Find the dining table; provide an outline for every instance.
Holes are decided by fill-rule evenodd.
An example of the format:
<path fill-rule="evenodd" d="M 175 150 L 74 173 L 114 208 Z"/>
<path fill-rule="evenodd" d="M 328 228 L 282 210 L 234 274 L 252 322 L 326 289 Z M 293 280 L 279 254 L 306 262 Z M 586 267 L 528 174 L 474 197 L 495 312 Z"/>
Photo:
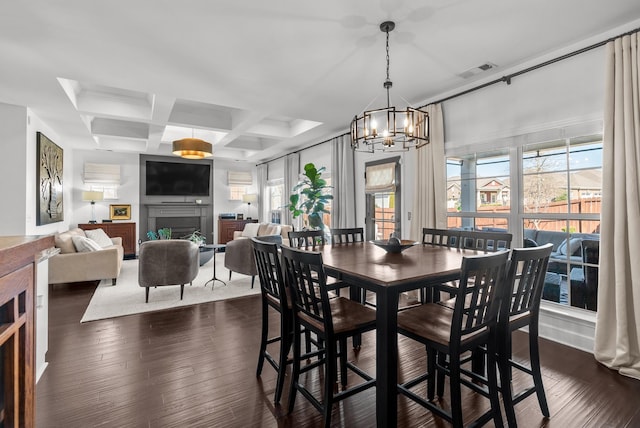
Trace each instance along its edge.
<path fill-rule="evenodd" d="M 397 329 L 397 318 L 399 295 L 404 292 L 440 284 L 460 278 L 462 257 L 476 255 L 476 251 L 437 246 L 429 244 L 416 244 L 399 253 L 390 253 L 370 242 L 360 242 L 338 245 L 325 245 L 320 249 L 323 259 L 324 267 L 327 274 L 376 294 L 376 418 L 378 427 L 397 427 L 398 346 Z"/>

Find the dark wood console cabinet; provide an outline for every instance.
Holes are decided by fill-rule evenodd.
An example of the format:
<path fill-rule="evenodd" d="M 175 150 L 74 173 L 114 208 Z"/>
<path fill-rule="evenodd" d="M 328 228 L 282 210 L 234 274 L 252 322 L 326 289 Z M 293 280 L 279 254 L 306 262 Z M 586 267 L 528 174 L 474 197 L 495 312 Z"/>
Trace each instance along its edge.
<path fill-rule="evenodd" d="M 247 223 L 256 223 L 259 221 L 256 219 L 239 220 L 231 219 L 218 219 L 218 244 L 225 244 L 233 239 L 233 235 L 234 231 L 242 231 Z"/>
<path fill-rule="evenodd" d="M 125 258 L 135 258 L 136 252 L 136 222 L 115 222 L 113 223 L 78 224 L 78 227 L 84 230 L 91 230 L 100 228 L 104 230 L 107 235 L 111 238 L 116 237 L 121 237 L 123 244 Z"/>
<path fill-rule="evenodd" d="M 0 416 L 0 427 L 35 427 L 35 311 L 36 275 L 38 254 L 54 246 L 53 235 L 45 237 L 0 237 Z"/>

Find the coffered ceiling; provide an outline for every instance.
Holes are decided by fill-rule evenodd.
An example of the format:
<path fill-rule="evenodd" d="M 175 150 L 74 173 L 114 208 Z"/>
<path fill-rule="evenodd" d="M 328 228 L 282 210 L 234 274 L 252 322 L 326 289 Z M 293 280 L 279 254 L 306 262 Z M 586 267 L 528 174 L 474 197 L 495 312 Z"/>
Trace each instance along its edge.
<path fill-rule="evenodd" d="M 383 106 L 386 102 L 382 84 L 385 77 L 385 35 L 378 29 L 381 21 L 394 20 L 397 28 L 390 34 L 392 104 L 421 106 L 431 98 L 499 76 L 507 70 L 553 52 L 585 46 L 621 28 L 631 30 L 640 25 L 640 3 L 636 0 L 543 0 L 523 2 L 508 0 L 434 0 L 428 1 L 352 0 L 298 1 L 149 0 L 94 2 L 83 0 L 6 2 L 0 15 L 0 102 L 28 106 L 64 140 L 64 147 L 169 155 L 172 140 L 193 136 L 214 143 L 214 157 L 259 162 L 345 132 L 353 116 L 368 107 Z M 483 72 L 483 64 L 494 66 Z"/>

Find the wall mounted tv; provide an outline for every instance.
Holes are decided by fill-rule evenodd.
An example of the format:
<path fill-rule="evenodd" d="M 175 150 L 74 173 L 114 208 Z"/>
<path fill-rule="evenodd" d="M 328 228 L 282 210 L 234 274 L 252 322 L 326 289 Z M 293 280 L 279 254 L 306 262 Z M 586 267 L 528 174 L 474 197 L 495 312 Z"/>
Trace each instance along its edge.
<path fill-rule="evenodd" d="M 146 195 L 151 196 L 209 196 L 210 182 L 210 164 L 146 161 Z"/>

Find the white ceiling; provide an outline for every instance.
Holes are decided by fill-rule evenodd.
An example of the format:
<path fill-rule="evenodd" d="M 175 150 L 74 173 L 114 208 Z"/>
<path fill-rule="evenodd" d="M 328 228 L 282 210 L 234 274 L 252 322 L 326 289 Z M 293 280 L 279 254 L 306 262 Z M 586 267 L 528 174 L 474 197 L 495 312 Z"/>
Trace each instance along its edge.
<path fill-rule="evenodd" d="M 296 0 L 245 0 L 241 1 L 205 0 L 63 1 L 31 0 L 4 2 L 0 16 L 0 102 L 28 106 L 59 135 L 65 147 L 170 155 L 171 141 L 193 135 L 214 143 L 214 157 L 259 162 L 345 132 L 351 119 L 367 107 L 382 107 L 386 100 L 382 86 L 385 76 L 385 34 L 378 29 L 381 21 L 394 20 L 397 28 L 390 34 L 392 104 L 422 106 L 428 99 L 497 76 L 518 65 L 561 49 L 584 45 L 591 39 L 626 26 L 631 30 L 640 18 L 640 0 L 542 0 L 525 2 L 509 0 L 445 0 L 417 1 L 326 0 L 313 2 Z M 489 61 L 498 67 L 480 75 L 467 72 Z"/>

